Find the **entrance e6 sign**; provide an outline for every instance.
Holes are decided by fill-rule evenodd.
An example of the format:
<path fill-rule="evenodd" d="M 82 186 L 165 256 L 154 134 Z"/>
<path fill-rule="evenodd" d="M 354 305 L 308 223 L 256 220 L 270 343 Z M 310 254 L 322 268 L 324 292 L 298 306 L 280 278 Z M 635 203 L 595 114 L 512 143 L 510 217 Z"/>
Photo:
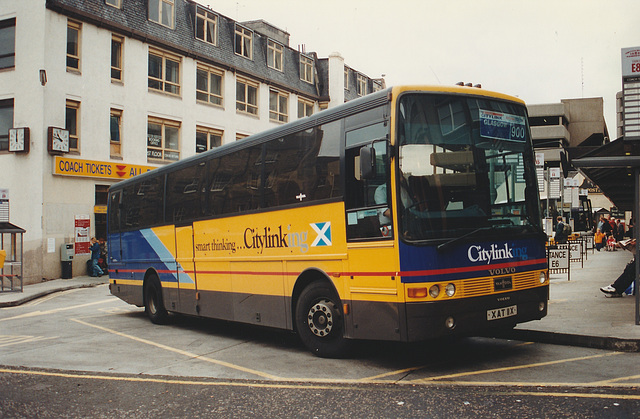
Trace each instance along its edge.
<path fill-rule="evenodd" d="M 558 245 L 557 248 L 548 248 L 548 259 L 549 273 L 567 273 L 568 277 L 567 279 L 570 280 L 570 249 L 568 245 Z"/>

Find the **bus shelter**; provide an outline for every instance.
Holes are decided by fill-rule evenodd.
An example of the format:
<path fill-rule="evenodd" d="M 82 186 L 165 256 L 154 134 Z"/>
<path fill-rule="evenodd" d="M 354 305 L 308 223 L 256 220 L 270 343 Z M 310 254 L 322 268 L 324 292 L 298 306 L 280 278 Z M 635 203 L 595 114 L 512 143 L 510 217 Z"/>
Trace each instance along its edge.
<path fill-rule="evenodd" d="M 619 209 L 632 211 L 634 217 L 637 222 L 640 211 L 640 155 L 634 150 L 627 150 L 631 147 L 622 140 L 617 140 L 600 148 L 595 152 L 576 159 L 572 159 L 571 163 L 575 168 L 579 169 L 609 197 Z M 634 280 L 636 302 L 635 324 L 640 326 L 640 294 L 639 289 L 640 263 L 636 263 L 636 272 Z M 626 145 L 626 151 L 623 147 L 621 155 L 611 155 L 616 153 L 610 153 L 612 147 L 620 147 Z M 640 243 L 640 228 L 634 224 L 634 236 L 636 243 Z M 640 262 L 640 247 L 636 246 L 635 260 Z M 633 183 L 635 188 L 629 188 L 629 183 Z"/>
<path fill-rule="evenodd" d="M 19 292 L 23 292 L 23 234 L 27 231 L 8 222 L 0 222 L 0 292 L 9 292 L 14 291 Z"/>

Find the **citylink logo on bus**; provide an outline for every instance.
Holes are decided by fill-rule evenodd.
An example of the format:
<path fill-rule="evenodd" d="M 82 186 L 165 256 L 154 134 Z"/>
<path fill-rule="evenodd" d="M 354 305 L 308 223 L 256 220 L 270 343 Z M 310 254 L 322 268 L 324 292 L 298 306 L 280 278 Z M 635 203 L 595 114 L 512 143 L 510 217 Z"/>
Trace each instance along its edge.
<path fill-rule="evenodd" d="M 309 231 L 291 231 L 291 224 L 286 228 L 286 232 L 282 231 L 284 226 L 280 225 L 276 228 L 272 229 L 266 226 L 261 228 L 246 228 L 244 232 L 244 247 L 247 249 L 257 249 L 261 255 L 265 249 L 272 248 L 298 248 L 302 253 L 306 253 L 309 249 L 308 239 Z M 313 247 L 332 245 L 331 236 L 331 222 L 310 223 L 309 225 L 316 234 L 314 239 L 310 246 Z"/>
<path fill-rule="evenodd" d="M 262 255 L 266 249 L 281 249 L 286 248 L 297 249 L 302 253 L 307 253 L 310 247 L 332 246 L 332 239 L 331 222 L 327 222 L 309 223 L 310 229 L 296 231 L 292 230 L 292 226 L 288 225 L 249 227 L 245 228 L 240 240 L 235 240 L 224 237 L 215 237 L 205 243 L 195 243 L 195 250 L 203 252 L 214 251 L 223 251 L 235 254 L 238 250 L 249 250 Z M 310 244 L 309 239 L 312 235 L 314 238 Z"/>
<path fill-rule="evenodd" d="M 494 263 L 498 261 L 512 259 L 528 260 L 527 249 L 526 247 L 512 247 L 507 243 L 501 245 L 493 243 L 487 246 L 475 245 L 468 246 L 467 255 L 469 262 L 479 262 L 487 264 Z"/>

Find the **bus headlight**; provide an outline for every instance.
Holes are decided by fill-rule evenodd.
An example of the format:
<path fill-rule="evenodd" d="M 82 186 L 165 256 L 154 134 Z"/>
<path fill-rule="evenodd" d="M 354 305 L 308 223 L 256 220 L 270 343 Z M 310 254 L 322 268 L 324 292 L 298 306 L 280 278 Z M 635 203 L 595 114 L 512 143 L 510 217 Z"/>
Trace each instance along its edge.
<path fill-rule="evenodd" d="M 429 289 L 429 295 L 434 299 L 438 297 L 440 293 L 440 287 L 437 285 L 432 285 Z"/>
<path fill-rule="evenodd" d="M 547 278 L 546 274 L 544 271 L 540 273 L 539 280 L 541 284 L 545 283 L 545 282 Z"/>
<path fill-rule="evenodd" d="M 445 292 L 448 297 L 451 297 L 455 295 L 456 289 L 454 284 L 450 283 L 448 284 L 447 284 L 445 288 Z"/>

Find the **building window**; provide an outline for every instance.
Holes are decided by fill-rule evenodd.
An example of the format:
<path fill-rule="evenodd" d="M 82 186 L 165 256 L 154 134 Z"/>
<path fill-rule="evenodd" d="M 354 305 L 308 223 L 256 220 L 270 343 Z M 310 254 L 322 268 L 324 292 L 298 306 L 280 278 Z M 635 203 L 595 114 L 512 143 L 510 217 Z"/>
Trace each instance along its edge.
<path fill-rule="evenodd" d="M 110 111 L 110 157 L 121 157 L 121 153 L 122 119 L 122 110 L 112 108 Z"/>
<path fill-rule="evenodd" d="M 313 72 L 313 66 L 314 62 L 312 58 L 307 57 L 303 55 L 300 55 L 300 79 L 306 82 L 310 83 L 314 83 Z"/>
<path fill-rule="evenodd" d="M 162 91 L 176 95 L 180 95 L 180 58 L 164 52 L 150 49 L 149 52 L 148 79 L 148 87 L 153 90 Z"/>
<path fill-rule="evenodd" d="M 149 117 L 148 122 L 147 147 L 147 160 L 177 161 L 180 157 L 179 146 L 180 126 L 179 122 L 162 119 Z"/>
<path fill-rule="evenodd" d="M 236 133 L 236 141 L 242 140 L 243 139 L 249 137 L 249 134 Z"/>
<path fill-rule="evenodd" d="M 349 71 L 348 67 L 345 66 L 344 69 L 344 88 L 345 90 L 349 90 Z"/>
<path fill-rule="evenodd" d="M 367 91 L 366 86 L 367 82 L 366 77 L 358 73 L 357 78 L 357 95 L 359 96 L 363 96 L 367 94 Z"/>
<path fill-rule="evenodd" d="M 80 71 L 80 42 L 81 24 L 76 22 L 68 21 L 67 32 L 67 69 Z"/>
<path fill-rule="evenodd" d="M 110 5 L 117 8 L 121 8 L 121 6 L 122 0 L 105 0 L 105 3 L 108 5 Z"/>
<path fill-rule="evenodd" d="M 149 20 L 171 28 L 175 27 L 174 26 L 174 0 L 149 0 L 148 4 L 148 8 Z"/>
<path fill-rule="evenodd" d="M 258 83 L 242 79 L 238 79 L 236 82 L 236 107 L 237 111 L 248 113 L 254 115 L 258 115 Z"/>
<path fill-rule="evenodd" d="M 195 34 L 196 38 L 214 45 L 217 45 L 217 15 L 208 11 L 201 7 L 197 7 L 196 12 L 196 32 Z"/>
<path fill-rule="evenodd" d="M 80 145 L 80 141 L 79 137 L 80 127 L 79 128 L 80 120 L 80 102 L 75 101 L 71 100 L 67 100 L 66 103 L 65 124 L 65 128 L 69 131 L 69 151 L 79 151 Z"/>
<path fill-rule="evenodd" d="M 283 71 L 283 55 L 284 49 L 283 45 L 271 40 L 268 40 L 268 48 L 267 61 L 268 67 L 273 68 L 280 71 Z"/>
<path fill-rule="evenodd" d="M 0 21 L 0 69 L 12 68 L 15 67 L 15 18 Z"/>
<path fill-rule="evenodd" d="M 10 128 L 13 128 L 14 110 L 14 99 L 6 99 L 4 100 L 0 100 L 0 151 L 8 151 L 9 136 L 8 132 Z"/>
<path fill-rule="evenodd" d="M 288 122 L 288 95 L 278 91 L 274 90 L 270 90 L 269 95 L 269 117 L 271 121 L 284 122 Z"/>
<path fill-rule="evenodd" d="M 223 80 L 223 72 L 219 70 L 198 65 L 196 79 L 196 100 L 220 106 L 224 105 L 223 104 L 222 86 Z"/>
<path fill-rule="evenodd" d="M 382 89 L 382 83 L 380 81 L 374 80 L 373 83 L 373 92 L 381 91 Z"/>
<path fill-rule="evenodd" d="M 112 81 L 123 81 L 123 68 L 122 64 L 123 50 L 123 45 L 124 39 L 121 37 L 113 35 L 112 37 L 111 48 L 111 77 Z"/>
<path fill-rule="evenodd" d="M 199 126 L 196 129 L 196 153 L 199 153 L 221 146 L 222 144 L 223 131 Z"/>
<path fill-rule="evenodd" d="M 309 116 L 311 116 L 313 113 L 314 102 L 309 101 L 302 99 L 298 99 L 298 118 L 303 118 Z"/>
<path fill-rule="evenodd" d="M 249 30 L 238 25 L 235 25 L 235 53 L 250 59 L 252 59 L 252 48 L 253 32 Z"/>

